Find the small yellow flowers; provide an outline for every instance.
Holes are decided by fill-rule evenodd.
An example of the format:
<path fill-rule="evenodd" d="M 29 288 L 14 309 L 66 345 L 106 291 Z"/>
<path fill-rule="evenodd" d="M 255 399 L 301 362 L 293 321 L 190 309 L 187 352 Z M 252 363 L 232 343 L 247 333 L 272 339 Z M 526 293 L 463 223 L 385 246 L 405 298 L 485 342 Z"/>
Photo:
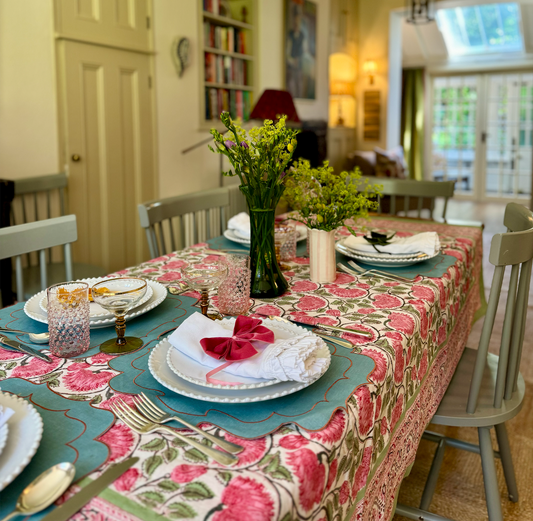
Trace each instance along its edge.
<path fill-rule="evenodd" d="M 359 192 L 361 175 L 357 170 L 351 173 L 343 172 L 337 175 L 326 160 L 323 166 L 313 169 L 307 160 L 300 159 L 286 183 L 285 198 L 293 208 L 299 211 L 300 216 L 295 218 L 309 227 L 327 231 L 331 231 L 345 224 L 347 219 L 367 216 L 369 210 L 377 209 L 377 202 L 374 200 L 379 192 L 378 187 L 365 185 Z"/>
<path fill-rule="evenodd" d="M 294 148 L 292 144 L 289 144 L 287 147 L 287 149 L 290 151 L 288 152 L 293 152 Z"/>

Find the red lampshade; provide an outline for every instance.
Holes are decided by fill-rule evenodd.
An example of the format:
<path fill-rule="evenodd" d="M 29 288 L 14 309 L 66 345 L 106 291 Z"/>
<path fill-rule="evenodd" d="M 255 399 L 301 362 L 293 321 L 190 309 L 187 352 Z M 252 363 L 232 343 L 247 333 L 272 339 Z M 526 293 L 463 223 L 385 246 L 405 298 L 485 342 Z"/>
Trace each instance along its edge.
<path fill-rule="evenodd" d="M 288 91 L 270 89 L 266 89 L 262 94 L 252 111 L 249 119 L 258 119 L 262 120 L 269 119 L 274 121 L 281 115 L 287 115 L 287 121 L 291 121 L 296 123 L 300 122 L 292 96 Z"/>

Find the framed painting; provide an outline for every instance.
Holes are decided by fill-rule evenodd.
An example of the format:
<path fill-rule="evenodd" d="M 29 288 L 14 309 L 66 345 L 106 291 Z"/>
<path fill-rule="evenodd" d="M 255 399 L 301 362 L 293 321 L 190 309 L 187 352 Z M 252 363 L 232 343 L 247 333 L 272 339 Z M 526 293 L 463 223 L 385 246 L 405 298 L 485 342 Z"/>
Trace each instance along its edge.
<path fill-rule="evenodd" d="M 295 98 L 312 100 L 316 99 L 316 52 L 317 30 L 317 4 L 309 0 L 285 0 L 285 78 L 286 88 Z"/>

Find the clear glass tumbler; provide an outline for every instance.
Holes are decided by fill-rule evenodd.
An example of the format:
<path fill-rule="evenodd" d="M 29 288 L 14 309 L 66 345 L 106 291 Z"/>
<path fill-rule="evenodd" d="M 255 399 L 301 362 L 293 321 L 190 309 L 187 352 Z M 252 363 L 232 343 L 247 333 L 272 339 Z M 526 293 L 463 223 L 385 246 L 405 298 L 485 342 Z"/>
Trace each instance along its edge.
<path fill-rule="evenodd" d="M 227 315 L 237 315 L 246 313 L 250 307 L 250 287 L 251 279 L 250 256 L 242 254 L 228 254 L 223 258 L 228 267 L 228 272 L 225 279 L 218 288 L 218 302 L 217 306 L 220 313 Z"/>
<path fill-rule="evenodd" d="M 294 260 L 296 256 L 297 244 L 298 233 L 294 225 L 286 225 L 291 230 L 287 234 L 285 241 L 280 248 L 280 257 L 281 261 L 289 262 Z"/>
<path fill-rule="evenodd" d="M 82 354 L 90 348 L 89 293 L 89 284 L 82 282 L 66 282 L 53 285 L 47 289 L 47 308 L 50 352 L 55 356 L 66 358 L 72 357 Z"/>

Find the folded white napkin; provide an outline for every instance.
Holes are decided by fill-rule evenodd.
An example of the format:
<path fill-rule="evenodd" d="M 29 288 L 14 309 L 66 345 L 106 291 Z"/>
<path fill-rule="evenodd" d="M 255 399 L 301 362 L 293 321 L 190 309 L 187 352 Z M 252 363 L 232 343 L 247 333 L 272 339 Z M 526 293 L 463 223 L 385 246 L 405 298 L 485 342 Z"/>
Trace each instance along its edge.
<path fill-rule="evenodd" d="M 245 212 L 241 212 L 231 218 L 228 222 L 228 229 L 232 230 L 236 230 L 242 237 L 250 239 L 250 219 L 249 215 Z"/>
<path fill-rule="evenodd" d="M 328 360 L 324 355 L 328 348 L 324 341 L 310 332 L 287 339 L 276 339 L 273 344 L 266 344 L 262 342 L 253 342 L 254 347 L 259 351 L 257 355 L 241 362 L 235 362 L 224 369 L 224 372 L 239 376 L 286 381 L 290 380 L 302 382 L 308 382 L 322 372 Z M 217 360 L 207 355 L 203 350 L 200 344 L 200 339 L 212 337 L 231 337 L 233 333 L 233 326 L 229 329 L 224 328 L 219 321 L 213 321 L 199 313 L 194 313 L 185 320 L 180 326 L 169 338 L 171 345 L 194 360 L 206 367 L 206 372 L 224 364 L 225 360 Z"/>
<path fill-rule="evenodd" d="M 379 251 L 393 254 L 414 253 L 422 252 L 428 255 L 434 255 L 440 248 L 440 241 L 437 232 L 424 232 L 408 237 L 398 237 L 394 236 L 388 245 L 382 246 L 376 246 Z M 371 244 L 362 237 L 355 237 L 351 235 L 343 242 L 346 247 L 362 253 L 377 253 Z"/>
<path fill-rule="evenodd" d="M 11 409 L 0 405 L 0 429 L 6 424 L 9 419 L 14 413 L 15 412 Z"/>

